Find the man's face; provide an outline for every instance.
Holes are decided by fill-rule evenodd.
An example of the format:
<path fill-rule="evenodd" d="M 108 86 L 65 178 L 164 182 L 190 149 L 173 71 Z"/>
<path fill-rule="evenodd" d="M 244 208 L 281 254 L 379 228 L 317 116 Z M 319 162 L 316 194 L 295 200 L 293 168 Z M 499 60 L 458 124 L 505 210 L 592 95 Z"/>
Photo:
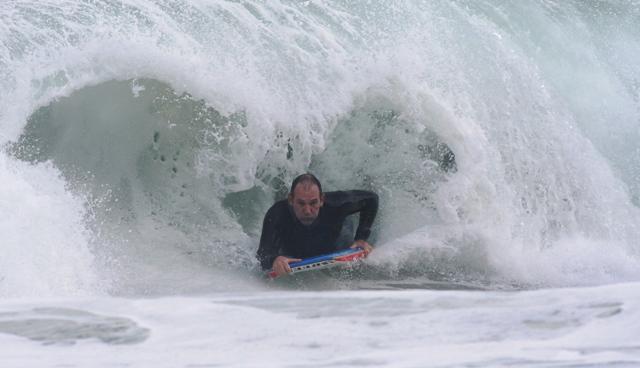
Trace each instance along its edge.
<path fill-rule="evenodd" d="M 288 199 L 296 217 L 303 225 L 311 225 L 317 217 L 320 209 L 323 204 L 323 195 L 321 195 L 317 185 L 308 182 L 304 182 L 297 185 L 294 189 L 293 195 L 290 194 Z"/>

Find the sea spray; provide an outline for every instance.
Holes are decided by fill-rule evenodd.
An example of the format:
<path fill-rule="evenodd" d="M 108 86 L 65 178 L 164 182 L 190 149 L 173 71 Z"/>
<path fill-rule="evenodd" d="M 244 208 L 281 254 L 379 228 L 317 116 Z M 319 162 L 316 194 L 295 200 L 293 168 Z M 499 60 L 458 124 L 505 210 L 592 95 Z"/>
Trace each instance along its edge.
<path fill-rule="evenodd" d="M 121 2 L 51 4 L 25 1 L 0 6 L 3 44 L 0 48 L 0 130 L 6 163 L 14 163 L 3 182 L 21 181 L 30 170 L 42 171 L 42 177 L 25 181 L 25 188 L 54 185 L 53 197 L 76 219 L 70 228 L 82 239 L 73 243 L 88 257 L 69 258 L 69 268 L 91 268 L 110 284 L 109 292 L 129 294 L 197 290 L 253 287 L 253 282 L 227 283 L 257 271 L 254 257 L 264 212 L 274 200 L 282 197 L 292 177 L 311 168 L 329 189 L 368 188 L 381 194 L 381 207 L 372 239 L 379 247 L 361 277 L 394 281 L 409 277 L 527 286 L 589 284 L 637 279 L 638 249 L 637 167 L 638 75 L 638 31 L 632 25 L 639 12 L 634 4 L 591 6 L 577 2 L 513 4 L 493 1 L 359 3 L 313 1 L 188 3 L 132 0 Z M 60 208 L 42 206 L 7 229 L 6 238 L 18 238 L 24 231 L 47 237 L 58 232 L 34 227 L 31 217 L 57 218 Z M 14 195 L 5 202 L 6 212 L 18 212 L 24 199 Z M 5 289 L 20 290 L 29 277 L 3 280 Z M 20 243 L 36 258 L 40 255 L 31 242 Z M 51 271 L 39 268 L 37 278 L 46 280 Z M 608 104 L 602 105 L 599 91 L 606 92 Z M 67 276 L 71 285 L 80 282 L 77 276 Z M 66 293 L 63 287 L 52 286 L 52 292 Z"/>

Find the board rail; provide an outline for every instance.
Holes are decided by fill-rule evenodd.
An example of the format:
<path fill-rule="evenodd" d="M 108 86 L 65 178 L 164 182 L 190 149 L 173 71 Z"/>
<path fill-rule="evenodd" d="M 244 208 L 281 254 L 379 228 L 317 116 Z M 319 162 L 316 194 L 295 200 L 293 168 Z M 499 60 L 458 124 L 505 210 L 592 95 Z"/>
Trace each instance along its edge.
<path fill-rule="evenodd" d="M 289 264 L 291 271 L 288 275 L 302 272 L 321 269 L 334 267 L 342 264 L 346 264 L 354 262 L 364 257 L 365 253 L 363 249 L 359 248 L 350 248 L 323 255 L 307 258 L 297 262 L 293 262 Z M 268 277 L 273 279 L 278 277 L 275 271 L 268 271 Z"/>

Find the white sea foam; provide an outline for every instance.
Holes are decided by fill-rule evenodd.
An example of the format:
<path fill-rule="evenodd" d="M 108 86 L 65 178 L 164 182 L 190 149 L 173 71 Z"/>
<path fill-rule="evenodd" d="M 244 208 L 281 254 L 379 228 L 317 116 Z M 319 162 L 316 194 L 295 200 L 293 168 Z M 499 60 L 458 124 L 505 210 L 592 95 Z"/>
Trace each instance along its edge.
<path fill-rule="evenodd" d="M 115 298 L 56 300 L 27 300 L 5 302 L 0 308 L 0 336 L 4 363 L 13 367 L 40 366 L 44 355 L 48 365 L 68 364 L 103 367 L 118 365 L 152 365 L 158 367 L 194 366 L 265 367 L 299 366 L 304 367 L 330 366 L 343 367 L 365 366 L 398 367 L 522 366 L 629 367 L 640 364 L 636 340 L 638 324 L 638 284 L 621 284 L 602 287 L 515 292 L 403 291 L 316 292 L 312 293 L 291 292 L 239 294 L 220 293 L 209 297 L 124 300 Z M 51 322 L 48 329 L 42 329 L 42 320 Z"/>
<path fill-rule="evenodd" d="M 640 365 L 638 344 L 640 156 L 639 11 L 637 2 L 513 2 L 486 0 L 363 2 L 341 1 L 47 1 L 21 0 L 0 2 L 0 226 L 0 359 L 3 366 L 135 366 L 342 367 L 363 366 L 406 367 L 635 367 Z M 326 190 L 364 188 L 380 193 L 381 205 L 371 241 L 378 247 L 364 264 L 347 270 L 303 274 L 273 282 L 263 281 L 254 258 L 265 210 L 286 191 L 292 177 L 309 169 L 321 177 Z"/>
<path fill-rule="evenodd" d="M 2 156 L 0 160 L 0 172 L 3 189 L 0 200 L 0 230 L 3 235 L 0 263 L 0 297 L 68 295 L 81 295 L 99 293 L 101 289 L 93 264 L 94 259 L 89 247 L 91 235 L 85 228 L 84 222 L 86 214 L 82 199 L 70 194 L 59 172 L 50 162 L 34 166 Z"/>
<path fill-rule="evenodd" d="M 638 249 L 637 170 L 640 154 L 632 150 L 639 134 L 633 127 L 638 115 L 637 56 L 640 43 L 632 20 L 638 11 L 632 4 L 599 8 L 576 3 L 562 5 L 447 2 L 358 4 L 314 2 L 156 2 L 133 0 L 119 3 L 49 5 L 25 0 L 1 6 L 3 44 L 0 48 L 0 136 L 6 147 L 4 183 L 22 183 L 25 194 L 7 197 L 4 207 L 9 219 L 4 233 L 8 243 L 26 236 L 49 240 L 71 232 L 71 254 L 58 268 L 77 271 L 57 274 L 71 287 L 50 285 L 52 272 L 46 267 L 33 267 L 31 276 L 12 273 L 1 284 L 8 295 L 32 294 L 24 285 L 63 294 L 76 290 L 102 292 L 90 279 L 95 272 L 107 281 L 109 292 L 130 294 L 200 290 L 213 273 L 243 275 L 257 266 L 253 257 L 264 211 L 293 176 L 311 167 L 331 189 L 370 188 L 381 194 L 381 208 L 372 240 L 380 245 L 379 254 L 370 261 L 374 276 L 398 277 L 438 277 L 524 285 L 585 285 L 638 279 Z M 6 265 L 46 258 L 48 253 L 30 239 L 10 246 L 25 251 L 21 258 L 6 259 Z M 429 153 L 436 144 L 446 144 L 455 155 L 457 170 L 444 171 Z M 37 206 L 25 214 L 24 205 L 40 189 L 53 204 Z M 39 218 L 56 219 L 57 226 L 37 227 Z M 254 289 L 256 283 L 248 280 L 233 287 Z M 198 287 L 183 280 L 193 274 Z M 35 162 L 35 166 L 17 162 L 14 158 Z M 382 255 L 402 255 L 382 262 Z M 28 172 L 39 172 L 39 178 L 25 177 Z"/>

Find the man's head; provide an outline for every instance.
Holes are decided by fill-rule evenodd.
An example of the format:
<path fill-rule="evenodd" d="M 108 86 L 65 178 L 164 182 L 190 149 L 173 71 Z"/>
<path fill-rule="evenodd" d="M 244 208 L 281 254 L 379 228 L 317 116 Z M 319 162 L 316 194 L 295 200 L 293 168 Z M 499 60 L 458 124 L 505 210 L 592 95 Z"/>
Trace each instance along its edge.
<path fill-rule="evenodd" d="M 324 201 L 324 197 L 321 185 L 318 179 L 310 173 L 306 173 L 301 175 L 294 179 L 288 198 L 289 203 L 292 207 L 296 218 L 304 225 L 311 225 L 317 217 L 320 209 L 323 205 Z"/>

